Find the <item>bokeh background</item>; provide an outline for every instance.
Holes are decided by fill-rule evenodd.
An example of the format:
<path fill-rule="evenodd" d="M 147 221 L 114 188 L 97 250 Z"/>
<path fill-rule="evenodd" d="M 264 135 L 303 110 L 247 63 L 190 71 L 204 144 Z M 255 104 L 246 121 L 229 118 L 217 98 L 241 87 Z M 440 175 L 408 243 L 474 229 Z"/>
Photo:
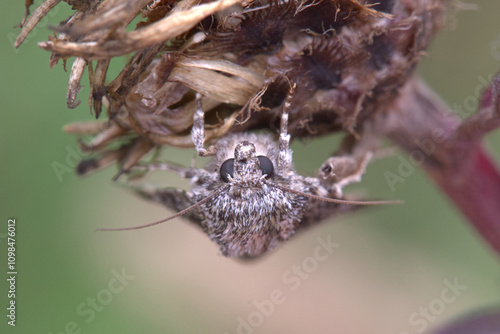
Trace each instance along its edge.
<path fill-rule="evenodd" d="M 500 270 L 498 259 L 463 217 L 418 169 L 392 192 L 383 176 L 386 171 L 397 172 L 399 154 L 372 163 L 361 186 L 351 190 L 369 198 L 405 200 L 405 205 L 364 209 L 346 216 L 334 217 L 295 237 L 278 250 L 258 261 L 246 263 L 224 258 L 213 243 L 197 228 L 180 219 L 149 229 L 123 233 L 95 233 L 95 228 L 138 225 L 160 219 L 172 213 L 159 206 L 140 200 L 111 180 L 116 171 L 114 167 L 81 180 L 65 169 L 58 176 L 53 166 L 73 168 L 77 156 L 85 157 L 78 151 L 75 138 L 60 131 L 63 125 L 75 121 L 92 119 L 86 102 L 89 85 L 80 93 L 81 105 L 73 111 L 66 108 L 65 98 L 68 75 L 61 64 L 49 70 L 49 55 L 35 44 L 50 35 L 49 24 L 55 24 L 68 15 L 70 6 L 62 2 L 17 51 L 11 46 L 19 30 L 12 27 L 21 20 L 25 1 L 3 1 L 0 6 L 0 178 L 0 269 L 1 333 L 304 333 L 347 333 L 402 334 L 434 329 L 467 313 L 500 305 Z M 463 105 L 466 98 L 475 94 L 476 87 L 500 69 L 500 2 L 480 0 L 477 10 L 459 12 L 435 39 L 419 69 L 420 73 L 450 105 Z M 17 220 L 17 327 L 7 326 L 6 243 L 6 225 L 9 217 Z M 339 139 L 334 136 L 311 141 L 293 143 L 296 168 L 302 173 L 311 175 L 336 147 Z M 282 278 L 295 276 L 289 271 L 313 255 L 318 238 L 330 238 L 340 246 L 298 283 L 296 290 Z M 168 160 L 188 165 L 194 155 L 193 151 L 166 150 Z M 449 304 L 441 302 L 446 281 L 465 286 Z M 270 298 L 276 289 L 282 292 L 281 302 L 263 315 L 256 305 Z M 188 187 L 188 183 L 165 171 L 152 178 L 174 186 Z M 486 145 L 500 162 L 500 135 L 498 131 L 489 136 Z M 113 277 L 122 272 L 128 276 L 117 282 Z M 115 73 L 125 60 L 114 60 Z M 429 317 L 421 315 L 428 308 Z"/>

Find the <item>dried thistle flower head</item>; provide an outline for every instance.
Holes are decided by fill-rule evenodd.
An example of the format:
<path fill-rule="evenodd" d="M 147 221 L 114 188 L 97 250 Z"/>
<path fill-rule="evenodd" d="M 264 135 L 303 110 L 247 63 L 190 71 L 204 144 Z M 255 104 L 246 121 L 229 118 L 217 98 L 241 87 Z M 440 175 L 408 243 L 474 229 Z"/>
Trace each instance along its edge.
<path fill-rule="evenodd" d="M 337 131 L 346 132 L 346 138 L 338 152 L 321 166 L 319 177 L 342 186 L 343 177 L 359 170 L 359 155 L 375 145 L 379 136 L 386 136 L 408 151 L 422 157 L 418 163 L 458 207 L 490 245 L 500 254 L 499 200 L 500 188 L 500 172 L 481 145 L 484 135 L 500 126 L 500 76 L 495 77 L 482 96 L 476 114 L 464 120 L 459 119 L 425 83 L 411 75 L 431 38 L 443 24 L 447 5 L 454 2 L 464 9 L 469 7 L 459 1 L 431 0 L 145 0 L 66 0 L 76 12 L 57 27 L 57 34 L 39 46 L 52 52 L 51 65 L 74 56 L 67 96 L 68 108 L 75 108 L 84 68 L 88 68 L 91 86 L 90 103 L 98 119 L 105 104 L 108 121 L 72 124 L 65 128 L 67 132 L 95 137 L 81 146 L 98 154 L 96 158 L 84 161 L 76 169 L 81 176 L 117 161 L 125 173 L 153 148 L 168 145 L 180 147 L 193 146 L 190 134 L 196 109 L 196 96 L 201 95 L 205 113 L 207 139 L 236 138 L 241 134 L 226 135 L 230 132 L 242 132 L 248 129 L 276 128 L 288 87 L 297 85 L 287 110 L 290 116 L 288 129 L 293 138 L 321 135 Z M 60 0 L 47 0 L 27 19 L 32 0 L 26 0 L 26 12 L 15 47 L 19 46 L 33 28 Z M 131 59 L 116 78 L 107 78 L 107 71 L 111 58 L 129 54 Z M 134 27 L 130 26 L 138 16 L 142 20 Z M 257 254 L 254 248 L 244 254 Z M 460 326 L 444 330 L 455 332 Z M 174 200 L 172 206 L 182 204 Z"/>
<path fill-rule="evenodd" d="M 56 28 L 58 34 L 39 46 L 52 52 L 51 65 L 74 56 L 67 97 L 68 107 L 73 108 L 79 104 L 77 97 L 84 69 L 88 68 L 91 85 L 91 104 L 97 118 L 102 114 L 102 104 L 106 104 L 109 121 L 85 124 L 72 124 L 65 128 L 69 133 L 94 135 L 94 139 L 82 145 L 83 149 L 98 152 L 98 158 L 80 163 L 78 173 L 84 174 L 118 160 L 122 171 L 127 171 L 155 146 L 166 145 L 189 147 L 193 146 L 189 133 L 195 110 L 195 93 L 202 93 L 207 122 L 212 126 L 207 132 L 207 140 L 221 137 L 230 132 L 274 127 L 279 114 L 276 110 L 283 103 L 290 82 L 296 83 L 297 88 L 290 107 L 290 131 L 293 138 L 344 131 L 359 138 L 367 128 L 373 115 L 384 111 L 410 76 L 430 38 L 442 24 L 444 1 L 432 0 L 401 1 L 393 0 L 258 0 L 250 1 L 228 0 L 209 1 L 137 0 L 108 0 L 104 1 L 67 1 L 73 6 L 74 14 Z M 25 23 L 17 41 L 18 46 L 40 18 L 60 1 L 46 0 Z M 130 59 L 119 75 L 109 82 L 106 75 L 111 58 L 131 53 Z M 127 29 L 138 16 L 142 18 L 133 31 Z M 122 143 L 119 148 L 110 148 L 114 142 Z"/>

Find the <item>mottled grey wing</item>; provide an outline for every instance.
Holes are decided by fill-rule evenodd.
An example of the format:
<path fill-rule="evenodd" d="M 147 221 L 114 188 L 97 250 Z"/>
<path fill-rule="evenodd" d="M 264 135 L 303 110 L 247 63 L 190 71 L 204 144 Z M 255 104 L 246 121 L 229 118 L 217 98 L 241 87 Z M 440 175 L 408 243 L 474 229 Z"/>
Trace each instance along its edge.
<path fill-rule="evenodd" d="M 186 191 L 181 189 L 171 188 L 153 189 L 143 188 L 135 188 L 136 193 L 142 197 L 146 199 L 154 201 L 162 204 L 168 208 L 174 210 L 178 212 L 187 208 L 197 202 L 194 199 L 192 194 Z M 190 219 L 193 222 L 199 225 L 202 219 L 200 208 L 194 208 L 183 216 Z"/>
<path fill-rule="evenodd" d="M 300 223 L 300 228 L 309 226 L 320 222 L 323 220 L 335 215 L 355 210 L 359 208 L 359 206 L 347 204 L 342 204 L 325 202 L 317 200 L 312 200 L 310 199 L 304 210 L 304 215 Z"/>

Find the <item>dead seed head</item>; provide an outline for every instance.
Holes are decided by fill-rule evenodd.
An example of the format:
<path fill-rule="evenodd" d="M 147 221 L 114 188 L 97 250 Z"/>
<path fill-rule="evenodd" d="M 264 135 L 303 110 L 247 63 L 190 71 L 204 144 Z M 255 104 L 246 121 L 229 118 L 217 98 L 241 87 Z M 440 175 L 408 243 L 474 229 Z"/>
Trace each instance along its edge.
<path fill-rule="evenodd" d="M 78 171 L 83 174 L 108 165 L 114 159 L 120 161 L 122 170 L 126 171 L 154 147 L 165 145 L 192 147 L 189 133 L 196 107 L 195 95 L 200 92 L 209 127 L 206 140 L 222 137 L 229 132 L 274 127 L 290 83 L 296 83 L 296 91 L 291 101 L 289 129 L 292 137 L 316 136 L 338 131 L 345 131 L 356 136 L 363 132 L 373 115 L 384 112 L 411 75 L 430 39 L 443 23 L 445 0 L 359 0 L 220 0 L 214 1 L 200 0 L 81 0 L 68 2 L 75 12 L 56 28 L 57 35 L 38 45 L 52 53 L 50 65 L 73 58 L 67 96 L 68 108 L 74 108 L 80 103 L 77 99 L 85 67 L 89 75 L 91 91 L 89 102 L 95 116 L 100 118 L 104 104 L 109 121 L 102 127 L 80 124 L 71 127 L 71 133 L 86 134 L 92 129 L 93 139 L 84 145 L 101 155 L 81 165 Z M 24 22 L 16 45 L 20 45 L 34 26 L 61 0 L 47 0 Z M 107 76 L 110 60 L 114 57 L 127 55 L 129 60 L 115 79 Z M 27 0 L 27 15 L 31 3 Z"/>

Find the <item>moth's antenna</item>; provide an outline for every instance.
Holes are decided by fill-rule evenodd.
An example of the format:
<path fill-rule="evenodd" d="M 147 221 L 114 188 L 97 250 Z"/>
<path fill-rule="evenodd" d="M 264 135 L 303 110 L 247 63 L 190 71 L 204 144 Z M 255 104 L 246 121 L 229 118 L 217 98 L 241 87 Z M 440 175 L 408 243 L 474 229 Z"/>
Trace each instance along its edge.
<path fill-rule="evenodd" d="M 266 182 L 269 185 L 284 191 L 307 197 L 312 199 L 327 202 L 343 204 L 358 205 L 375 205 L 398 204 L 403 204 L 404 202 L 399 200 L 385 201 L 357 201 L 337 199 L 323 197 L 306 193 L 288 188 L 277 184 L 276 183 Z"/>
<path fill-rule="evenodd" d="M 205 198 L 183 210 L 171 216 L 161 220 L 143 225 L 131 227 L 117 228 L 101 228 L 95 230 L 97 231 L 122 231 L 142 229 L 163 223 L 171 220 L 175 218 L 183 215 L 205 203 L 225 190 L 230 186 L 228 185 L 220 187 L 211 194 Z"/>

